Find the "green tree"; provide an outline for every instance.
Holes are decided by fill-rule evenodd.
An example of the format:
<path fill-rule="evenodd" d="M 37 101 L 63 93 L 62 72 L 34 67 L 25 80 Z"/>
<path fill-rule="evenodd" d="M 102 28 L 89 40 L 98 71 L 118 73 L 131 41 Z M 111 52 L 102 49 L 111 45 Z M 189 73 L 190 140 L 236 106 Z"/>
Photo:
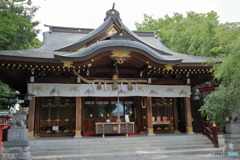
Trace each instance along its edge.
<path fill-rule="evenodd" d="M 37 47 L 39 47 L 39 40 L 36 39 L 36 37 L 39 32 L 39 30 L 34 28 L 40 23 L 38 21 L 34 21 L 32 20 L 35 15 L 35 14 L 38 9 L 38 7 L 34 6 L 31 5 L 31 0 L 2 0 L 4 1 L 0 1 L 0 50 L 16 50 L 27 49 Z"/>
<path fill-rule="evenodd" d="M 15 91 L 12 89 L 6 84 L 0 81 L 0 110 L 7 109 L 5 108 L 9 105 L 8 100 L 7 96 L 8 97 L 16 95 L 16 91 Z"/>
<path fill-rule="evenodd" d="M 214 48 L 211 49 L 211 52 L 224 57 L 230 53 L 236 52 L 233 50 L 237 49 L 237 46 L 236 46 L 239 42 L 240 26 L 240 22 L 236 22 L 232 23 L 226 22 L 228 23 L 220 24 L 215 30 L 215 34 L 213 38 L 214 44 Z"/>
<path fill-rule="evenodd" d="M 142 23 L 135 22 L 137 30 L 143 31 L 160 31 L 156 34 L 162 38 L 164 44 L 171 49 L 178 52 L 187 54 L 192 55 L 204 56 L 211 57 L 216 56 L 216 53 L 211 51 L 214 46 L 215 41 L 214 40 L 215 30 L 219 25 L 217 13 L 213 11 L 206 13 L 201 13 L 201 14 L 193 12 L 187 12 L 187 16 L 185 18 L 182 14 L 176 13 L 171 17 L 165 14 L 164 18 L 153 19 L 152 16 L 147 16 L 149 15 L 144 14 L 144 19 Z"/>
<path fill-rule="evenodd" d="M 228 54 L 221 54 L 222 63 L 214 65 L 213 70 L 215 78 L 221 81 L 220 86 L 216 90 L 206 97 L 205 104 L 201 107 L 200 112 L 205 116 L 210 118 L 212 122 L 220 122 L 220 124 L 224 124 L 227 117 L 230 111 L 238 112 L 240 105 L 239 101 L 240 97 L 240 80 L 239 82 L 240 74 L 240 62 L 239 64 L 240 58 L 240 27 L 239 23 L 231 23 L 233 24 L 226 23 L 228 27 L 224 27 L 224 31 L 220 32 L 218 36 L 223 37 L 220 39 L 218 39 L 217 43 L 222 43 L 221 47 L 215 49 L 225 53 L 228 51 Z M 223 33 L 229 33 L 226 35 Z"/>
<path fill-rule="evenodd" d="M 175 13 L 172 18 L 167 15 L 163 18 L 153 19 L 152 16 L 144 15 L 144 21 L 141 23 L 135 23 L 138 30 L 144 30 L 148 31 L 153 30 L 155 31 L 160 30 L 158 36 L 162 38 L 165 45 L 171 49 L 178 52 L 193 55 L 212 57 L 220 58 L 221 62 L 217 64 L 215 60 L 208 62 L 214 65 L 212 70 L 214 78 L 217 79 L 220 84 L 217 89 L 205 98 L 205 102 L 199 111 L 205 116 L 210 118 L 211 122 L 220 122 L 220 124 L 224 124 L 229 111 L 236 111 L 240 106 L 239 100 L 240 96 L 240 62 L 240 22 L 219 24 L 217 19 L 218 19 L 217 13 L 213 11 L 205 14 L 199 14 L 192 12 L 188 12 L 185 19 L 182 14 Z"/>

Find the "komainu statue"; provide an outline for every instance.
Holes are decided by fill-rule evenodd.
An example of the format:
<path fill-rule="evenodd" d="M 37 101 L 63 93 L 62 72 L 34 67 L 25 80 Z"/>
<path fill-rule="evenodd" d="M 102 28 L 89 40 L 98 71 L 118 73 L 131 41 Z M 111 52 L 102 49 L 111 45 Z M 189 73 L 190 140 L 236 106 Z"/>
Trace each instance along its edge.
<path fill-rule="evenodd" d="M 20 107 L 18 111 L 13 115 L 11 117 L 8 121 L 8 125 L 11 127 L 22 127 L 26 128 L 26 126 L 25 122 L 27 117 L 28 111 L 30 109 L 26 108 Z"/>
<path fill-rule="evenodd" d="M 228 116 L 229 118 L 229 122 L 232 123 L 240 123 L 240 107 L 236 108 L 237 107 L 234 107 L 230 108 Z"/>

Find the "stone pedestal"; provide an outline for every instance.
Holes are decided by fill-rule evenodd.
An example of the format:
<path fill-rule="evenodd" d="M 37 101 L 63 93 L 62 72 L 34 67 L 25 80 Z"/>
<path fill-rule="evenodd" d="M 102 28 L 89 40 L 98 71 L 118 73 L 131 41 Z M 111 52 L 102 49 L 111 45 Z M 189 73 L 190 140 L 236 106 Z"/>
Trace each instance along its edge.
<path fill-rule="evenodd" d="M 223 134 L 219 134 L 218 136 L 218 140 L 219 148 L 220 148 L 224 147 L 225 143 L 225 138 Z"/>
<path fill-rule="evenodd" d="M 238 157 L 240 157 L 240 123 L 230 123 L 232 124 L 227 124 L 226 127 L 226 133 L 228 134 L 224 134 L 225 140 L 224 151 L 227 152 L 238 152 Z"/>
<path fill-rule="evenodd" d="M 8 131 L 8 140 L 9 141 L 3 142 L 3 149 L 2 160 L 29 160 L 31 159 L 30 146 L 27 134 L 28 134 L 28 130 L 24 127 L 11 127 Z"/>

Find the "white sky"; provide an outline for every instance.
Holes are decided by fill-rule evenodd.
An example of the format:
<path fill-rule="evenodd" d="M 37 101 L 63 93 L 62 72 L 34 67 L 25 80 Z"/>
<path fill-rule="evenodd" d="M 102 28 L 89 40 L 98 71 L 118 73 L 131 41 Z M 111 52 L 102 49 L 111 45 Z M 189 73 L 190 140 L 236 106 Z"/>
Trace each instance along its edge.
<path fill-rule="evenodd" d="M 221 23 L 230 22 L 240 22 L 240 0 L 32 0 L 34 4 L 40 6 L 40 9 L 38 10 L 34 19 L 40 21 L 41 23 L 38 27 L 41 31 L 38 37 L 42 41 L 42 32 L 48 31 L 48 27 L 44 27 L 44 24 L 56 26 L 74 27 L 87 28 L 96 28 L 103 23 L 107 10 L 111 9 L 114 1 L 116 4 L 114 8 L 120 12 L 120 16 L 123 22 L 129 29 L 134 30 L 136 29 L 134 23 L 135 22 L 142 22 L 144 13 L 148 15 L 153 15 L 153 18 L 163 18 L 167 14 L 171 16 L 175 12 L 185 14 L 186 12 L 193 11 L 197 13 L 206 13 L 213 10 L 218 13 L 219 19 Z"/>

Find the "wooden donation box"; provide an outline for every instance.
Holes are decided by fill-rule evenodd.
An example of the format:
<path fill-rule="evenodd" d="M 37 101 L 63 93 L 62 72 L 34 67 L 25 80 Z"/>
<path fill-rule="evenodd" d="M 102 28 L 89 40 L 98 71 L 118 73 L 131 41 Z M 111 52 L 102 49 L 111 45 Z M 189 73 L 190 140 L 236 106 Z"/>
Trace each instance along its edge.
<path fill-rule="evenodd" d="M 154 117 L 152 117 L 152 121 L 153 127 L 154 128 L 157 130 L 168 130 L 169 133 L 172 128 L 173 123 L 171 123 L 171 121 L 167 119 L 166 115 L 165 117 L 164 115 L 162 120 L 161 122 L 161 117 L 159 116 L 157 116 L 156 120 L 157 118 L 156 122 Z"/>
<path fill-rule="evenodd" d="M 118 122 L 97 122 L 99 123 L 95 123 L 95 133 L 98 134 L 102 134 L 103 138 L 105 135 L 106 134 L 111 134 L 115 133 L 118 134 L 118 130 L 119 126 Z M 129 133 L 135 132 L 134 126 L 135 122 L 120 122 L 120 134 L 126 134 L 126 136 L 128 136 L 128 132 Z"/>

